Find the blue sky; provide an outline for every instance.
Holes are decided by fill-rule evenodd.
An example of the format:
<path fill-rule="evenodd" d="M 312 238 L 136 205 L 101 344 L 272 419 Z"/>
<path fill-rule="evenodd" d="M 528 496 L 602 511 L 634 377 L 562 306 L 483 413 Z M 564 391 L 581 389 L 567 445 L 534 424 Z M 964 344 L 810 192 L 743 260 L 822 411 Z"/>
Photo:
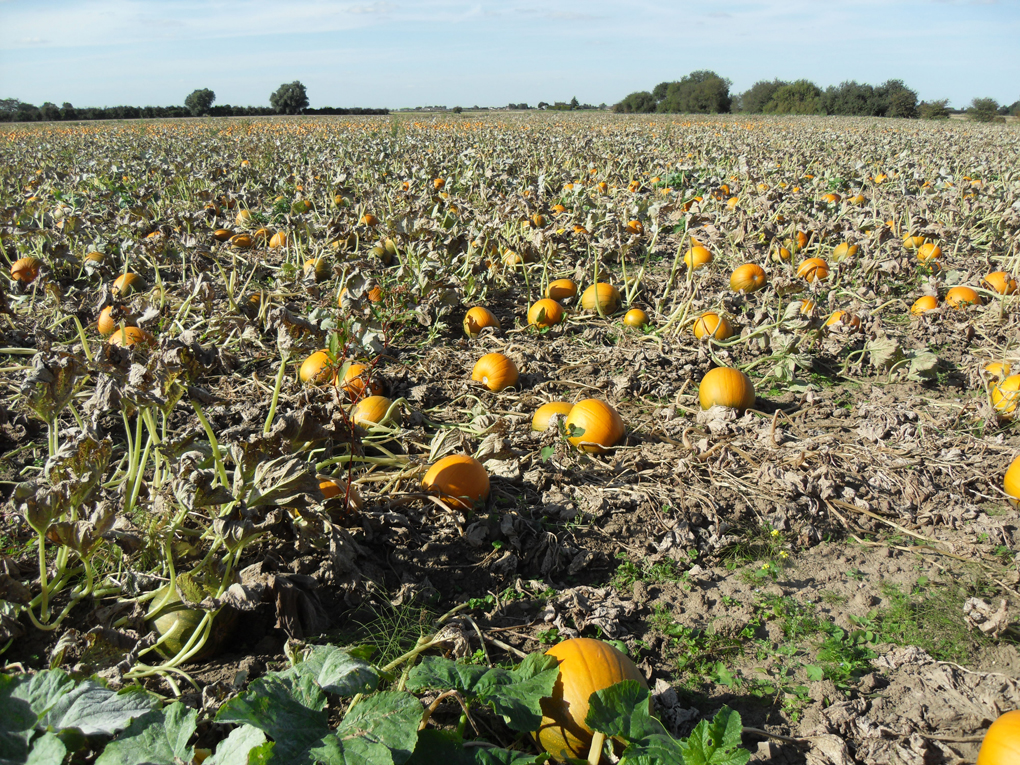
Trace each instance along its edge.
<path fill-rule="evenodd" d="M 650 1 L 561 0 L 490 2 L 374 0 L 233 0 L 0 0 L 0 98 L 16 98 L 39 105 L 45 101 L 86 106 L 181 104 L 195 88 L 212 88 L 219 104 L 268 105 L 269 95 L 282 83 L 301 80 L 313 106 L 360 106 L 396 108 L 423 105 L 501 106 L 511 102 L 570 101 L 613 104 L 634 90 L 645 90 L 702 68 L 732 79 L 731 92 L 741 92 L 760 79 L 809 79 L 823 87 L 849 79 L 876 84 L 900 78 L 924 99 L 948 98 L 957 108 L 985 95 L 1007 104 L 1020 99 L 1020 0 L 812 0 Z"/>

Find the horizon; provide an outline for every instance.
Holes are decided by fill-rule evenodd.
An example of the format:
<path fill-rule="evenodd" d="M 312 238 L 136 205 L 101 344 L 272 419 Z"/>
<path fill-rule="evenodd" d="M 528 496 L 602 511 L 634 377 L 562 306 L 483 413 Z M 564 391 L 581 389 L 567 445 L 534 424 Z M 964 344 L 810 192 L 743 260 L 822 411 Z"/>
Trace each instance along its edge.
<path fill-rule="evenodd" d="M 753 0 L 735 5 L 645 2 L 625 8 L 605 1 L 560 4 L 554 12 L 530 0 L 511 7 L 489 2 L 460 3 L 452 0 L 353 3 L 330 0 L 302 0 L 282 6 L 262 0 L 201 3 L 194 0 L 102 0 L 37 2 L 0 0 L 0 19 L 8 33 L 0 43 L 0 96 L 39 106 L 45 102 L 90 107 L 181 105 L 190 92 L 207 87 L 216 94 L 215 105 L 268 106 L 270 93 L 296 79 L 306 86 L 310 107 L 411 109 L 428 106 L 501 108 L 511 103 L 570 102 L 613 105 L 628 95 L 706 68 L 732 81 L 731 95 L 742 93 L 760 80 L 810 80 L 823 89 L 850 80 L 875 85 L 898 78 L 926 102 L 946 98 L 953 109 L 965 109 L 974 98 L 990 97 L 1006 106 L 1020 99 L 1020 45 L 1020 0 L 862 0 L 851 7 L 822 6 L 809 0 Z M 842 49 L 837 40 L 854 40 Z"/>

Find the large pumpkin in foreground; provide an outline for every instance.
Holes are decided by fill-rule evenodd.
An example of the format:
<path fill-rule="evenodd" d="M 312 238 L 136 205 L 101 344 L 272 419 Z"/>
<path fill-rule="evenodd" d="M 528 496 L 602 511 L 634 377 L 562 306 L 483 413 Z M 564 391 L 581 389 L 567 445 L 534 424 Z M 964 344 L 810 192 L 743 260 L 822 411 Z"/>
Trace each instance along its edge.
<path fill-rule="evenodd" d="M 422 484 L 425 490 L 438 492 L 443 500 L 453 507 L 469 510 L 487 499 L 490 491 L 490 483 L 488 474 L 484 467 L 477 459 L 465 454 L 456 454 L 442 458 L 431 466 L 424 477 Z"/>
<path fill-rule="evenodd" d="M 623 438 L 625 427 L 621 417 L 613 407 L 599 399 L 587 399 L 576 403 L 567 414 L 565 425 L 568 435 L 573 427 L 584 431 L 578 436 L 568 436 L 568 440 L 576 447 L 588 452 L 602 452 L 606 448 L 613 446 Z"/>
<path fill-rule="evenodd" d="M 756 396 L 753 384 L 748 376 L 738 369 L 723 367 L 717 367 L 709 371 L 704 377 L 699 387 L 699 401 L 702 409 L 706 410 L 715 405 L 719 405 L 732 408 L 741 412 L 754 406 Z"/>
<path fill-rule="evenodd" d="M 562 642 L 545 653 L 559 660 L 559 675 L 551 696 L 541 700 L 543 720 L 535 736 L 540 746 L 556 760 L 565 761 L 569 758 L 586 759 L 591 745 L 593 732 L 583 724 L 588 712 L 590 695 L 625 680 L 634 680 L 647 687 L 644 677 L 630 658 L 608 643 L 591 638 L 577 638 Z"/>
<path fill-rule="evenodd" d="M 977 757 L 977 765 L 1020 765 L 1020 710 L 1004 713 L 992 724 L 986 733 Z"/>

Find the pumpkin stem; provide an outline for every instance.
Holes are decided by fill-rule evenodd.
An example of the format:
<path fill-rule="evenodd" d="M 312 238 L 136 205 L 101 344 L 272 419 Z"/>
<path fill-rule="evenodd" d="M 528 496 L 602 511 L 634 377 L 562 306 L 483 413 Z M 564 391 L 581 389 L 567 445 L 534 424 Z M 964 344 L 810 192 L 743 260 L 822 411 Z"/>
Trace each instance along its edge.
<path fill-rule="evenodd" d="M 597 731 L 593 734 L 592 741 L 588 756 L 588 761 L 589 765 L 598 765 L 601 760 L 602 750 L 606 737 L 604 733 Z"/>

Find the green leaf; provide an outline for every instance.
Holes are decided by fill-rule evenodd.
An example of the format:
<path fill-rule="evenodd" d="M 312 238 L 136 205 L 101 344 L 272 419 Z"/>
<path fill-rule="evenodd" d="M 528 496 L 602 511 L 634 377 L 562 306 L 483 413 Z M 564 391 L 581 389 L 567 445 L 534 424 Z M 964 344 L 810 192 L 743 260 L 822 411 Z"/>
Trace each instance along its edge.
<path fill-rule="evenodd" d="M 131 721 L 145 715 L 159 706 L 159 699 L 139 687 L 130 688 L 118 693 L 94 681 L 84 681 L 58 699 L 40 721 L 42 726 L 57 731 L 67 728 L 76 728 L 87 736 L 114 734 L 128 726 Z"/>
<path fill-rule="evenodd" d="M 824 679 L 824 670 L 820 667 L 816 665 L 805 665 L 805 671 L 808 679 L 812 681 L 819 681 Z"/>
<path fill-rule="evenodd" d="M 689 738 L 680 744 L 684 762 L 688 765 L 744 765 L 750 758 L 750 752 L 741 748 L 742 725 L 739 713 L 724 706 L 710 723 L 706 719 L 699 722 Z"/>
<path fill-rule="evenodd" d="M 0 764 L 25 762 L 29 750 L 28 744 L 38 717 L 30 702 L 16 695 L 27 682 L 27 676 L 18 676 L 0 675 Z"/>
<path fill-rule="evenodd" d="M 444 765 L 540 765 L 550 760 L 546 753 L 538 754 L 483 745 L 476 742 L 464 742 L 456 732 L 430 729 L 419 732 L 418 742 L 413 755 L 405 765 L 435 765 L 440 762 Z"/>
<path fill-rule="evenodd" d="M 34 741 L 27 758 L 26 765 L 56 765 L 64 761 L 67 753 L 65 746 L 55 732 L 46 732 L 44 735 Z"/>
<path fill-rule="evenodd" d="M 371 693 L 378 687 L 379 675 L 371 665 L 354 657 L 346 651 L 331 645 L 314 647 L 306 659 L 294 668 L 298 674 L 311 676 L 323 690 L 343 696 L 352 696 L 358 693 Z"/>
<path fill-rule="evenodd" d="M 299 676 L 294 669 L 281 673 L 272 673 L 252 683 L 249 690 L 224 703 L 215 717 L 216 722 L 246 723 L 264 732 L 274 740 L 273 759 L 292 765 L 312 762 L 308 750 L 329 734 L 325 695 L 310 676 Z"/>
<path fill-rule="evenodd" d="M 186 707 L 179 702 L 175 702 L 165 709 L 153 711 L 142 717 L 135 719 L 118 739 L 108 744 L 96 761 L 96 765 L 177 765 L 181 763 L 190 763 L 194 757 L 194 748 L 187 745 L 197 727 L 197 711 Z"/>
<path fill-rule="evenodd" d="M 364 762 L 387 762 L 382 757 L 385 751 L 396 765 L 403 765 L 411 756 L 417 742 L 418 730 L 424 711 L 421 702 L 409 693 L 399 692 L 382 692 L 364 700 L 354 707 L 341 722 L 334 735 L 324 742 L 326 750 L 335 758 L 324 762 L 331 764 L 345 765 Z M 311 752 L 321 758 L 318 748 Z M 335 759 L 338 755 L 342 755 L 342 759 Z"/>
<path fill-rule="evenodd" d="M 266 743 L 266 737 L 264 732 L 249 725 L 243 725 L 231 731 L 226 739 L 220 742 L 212 756 L 205 761 L 204 765 L 250 765 L 250 756 L 255 750 Z"/>
<path fill-rule="evenodd" d="M 511 728 L 524 732 L 536 730 L 542 719 L 540 700 L 550 695 L 558 675 L 558 663 L 556 659 L 542 654 L 531 654 L 516 669 L 509 671 L 499 668 L 489 668 L 457 662 L 439 657 L 427 657 L 410 672 L 407 685 L 411 691 L 427 688 L 456 689 L 466 696 L 490 705 L 499 714 L 505 717 Z"/>
<path fill-rule="evenodd" d="M 650 714 L 650 704 L 649 691 L 635 680 L 625 680 L 593 693 L 589 700 L 589 710 L 584 723 L 591 729 L 601 732 L 612 738 L 620 738 L 629 742 L 637 741 L 651 736 L 666 733 L 661 723 Z"/>

